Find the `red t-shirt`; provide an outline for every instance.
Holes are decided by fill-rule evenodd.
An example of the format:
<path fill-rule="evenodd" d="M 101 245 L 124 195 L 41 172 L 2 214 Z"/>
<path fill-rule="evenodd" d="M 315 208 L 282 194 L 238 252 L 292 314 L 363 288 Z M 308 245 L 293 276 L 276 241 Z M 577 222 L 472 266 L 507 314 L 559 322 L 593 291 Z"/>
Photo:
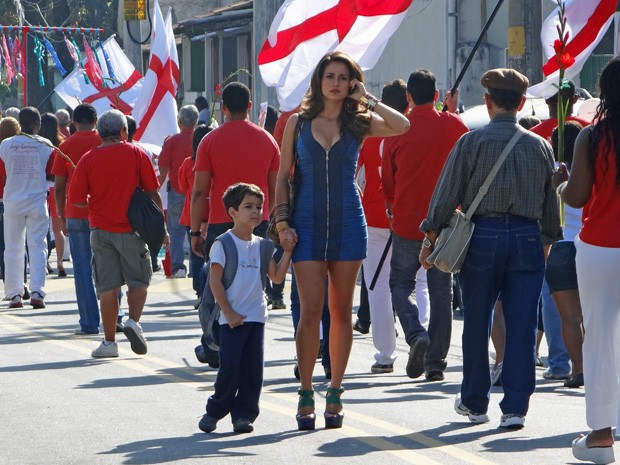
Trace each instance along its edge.
<path fill-rule="evenodd" d="M 432 103 L 414 107 L 408 116 L 411 126 L 405 134 L 385 139 L 382 161 L 382 176 L 383 192 L 386 200 L 392 204 L 393 219 L 392 223 L 393 231 L 399 236 L 413 240 L 423 240 L 424 235 L 419 229 L 422 220 L 426 218 L 429 204 L 436 184 L 446 160 L 456 142 L 468 129 L 457 114 L 446 112 L 438 112 Z"/>
<path fill-rule="evenodd" d="M 70 158 L 75 166 L 84 154 L 94 148 L 99 146 L 102 142 L 101 138 L 96 130 L 90 131 L 79 131 L 75 133 L 60 144 L 59 149 Z M 66 188 L 66 193 L 68 193 L 70 183 L 74 170 L 68 162 L 56 152 L 52 170 L 53 176 L 65 177 L 67 181 Z M 65 206 L 65 217 L 76 219 L 88 219 L 88 209 L 78 207 L 66 201 Z"/>
<path fill-rule="evenodd" d="M 583 225 L 578 238 L 591 245 L 610 248 L 620 248 L 620 188 L 616 183 L 617 172 L 620 168 L 617 164 L 615 153 L 604 149 L 605 142 L 600 142 L 595 163 L 595 178 L 591 194 L 584 212 Z M 585 212 L 587 209 L 587 218 Z"/>
<path fill-rule="evenodd" d="M 291 116 L 299 111 L 300 107 L 299 106 L 294 109 L 290 111 L 285 111 L 280 114 L 278 118 L 274 127 L 273 136 L 277 143 L 280 148 L 281 146 L 285 127 L 288 120 Z"/>
<path fill-rule="evenodd" d="M 166 139 L 164 143 L 159 157 L 158 164 L 159 168 L 168 168 L 168 178 L 174 191 L 178 193 L 182 193 L 178 181 L 178 177 L 179 169 L 186 158 L 193 156 L 193 147 L 192 143 L 193 135 L 193 129 L 185 130 Z"/>
<path fill-rule="evenodd" d="M 364 167 L 365 186 L 362 197 L 362 204 L 368 226 L 379 228 L 389 228 L 389 221 L 386 215 L 386 210 L 385 201 L 381 189 L 381 144 L 384 139 L 379 137 L 366 138 L 360 152 L 358 163 L 359 168 Z"/>
<path fill-rule="evenodd" d="M 185 194 L 185 200 L 180 219 L 180 224 L 191 228 L 191 199 L 195 177 L 194 174 L 194 161 L 191 157 L 187 157 L 184 161 L 179 170 L 179 178 L 178 180 L 181 191 L 181 193 Z M 209 202 L 206 202 L 205 207 L 205 212 L 203 216 L 204 221 L 208 221 L 209 211 Z"/>
<path fill-rule="evenodd" d="M 553 131 L 558 125 L 557 118 L 550 118 L 529 129 L 536 134 L 542 137 L 550 143 Z M 566 117 L 566 121 L 575 121 L 579 123 L 584 127 L 590 125 L 591 121 L 588 120 L 581 117 L 572 115 Z"/>
<path fill-rule="evenodd" d="M 269 192 L 268 177 L 270 172 L 277 172 L 279 165 L 279 148 L 273 137 L 266 131 L 250 121 L 244 120 L 232 120 L 213 130 L 202 139 L 197 151 L 195 171 L 210 172 L 212 177 L 209 195 L 210 202 L 209 223 L 216 224 L 227 223 L 231 221 L 225 210 L 222 200 L 223 193 L 229 186 L 239 182 L 255 184 L 265 193 L 265 199 L 263 207 L 263 219 L 268 220 L 270 208 L 268 196 Z"/>
<path fill-rule="evenodd" d="M 69 203 L 84 203 L 88 200 L 89 223 L 91 227 L 98 228 L 111 232 L 129 232 L 133 230 L 127 218 L 127 211 L 130 200 L 138 184 L 147 192 L 157 190 L 159 185 L 155 171 L 148 155 L 138 147 L 126 142 L 93 149 L 86 153 L 80 160 L 73 175 L 69 191 Z"/>

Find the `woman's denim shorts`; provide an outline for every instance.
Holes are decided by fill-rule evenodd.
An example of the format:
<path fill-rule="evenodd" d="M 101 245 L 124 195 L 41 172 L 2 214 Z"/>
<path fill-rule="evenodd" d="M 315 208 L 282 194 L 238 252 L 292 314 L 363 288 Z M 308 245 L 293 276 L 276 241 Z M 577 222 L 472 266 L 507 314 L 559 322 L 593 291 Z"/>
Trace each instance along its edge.
<path fill-rule="evenodd" d="M 553 244 L 547 260 L 546 271 L 545 276 L 551 293 L 560 291 L 577 290 L 578 288 L 576 268 L 575 261 L 576 249 L 573 241 L 561 241 Z"/>

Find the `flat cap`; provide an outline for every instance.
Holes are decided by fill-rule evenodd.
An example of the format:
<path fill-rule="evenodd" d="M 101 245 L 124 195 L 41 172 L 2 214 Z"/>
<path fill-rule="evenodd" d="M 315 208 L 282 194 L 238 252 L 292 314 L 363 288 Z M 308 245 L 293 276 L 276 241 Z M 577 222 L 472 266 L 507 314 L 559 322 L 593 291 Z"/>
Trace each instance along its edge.
<path fill-rule="evenodd" d="M 528 78 L 516 70 L 507 68 L 498 68 L 487 71 L 482 77 L 481 82 L 482 86 L 486 88 L 502 89 L 516 92 L 520 94 L 525 94 L 529 85 L 529 81 Z"/>

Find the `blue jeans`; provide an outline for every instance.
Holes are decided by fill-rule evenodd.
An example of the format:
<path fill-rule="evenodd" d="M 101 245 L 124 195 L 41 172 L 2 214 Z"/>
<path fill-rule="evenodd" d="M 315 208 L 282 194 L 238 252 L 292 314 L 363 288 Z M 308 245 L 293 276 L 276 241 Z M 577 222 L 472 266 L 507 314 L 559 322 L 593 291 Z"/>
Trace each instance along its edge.
<path fill-rule="evenodd" d="M 170 237 L 170 252 L 172 272 L 173 274 L 182 269 L 186 269 L 184 262 L 185 257 L 184 242 L 186 235 L 186 227 L 179 223 L 185 200 L 185 196 L 171 189 L 168 191 L 167 224 L 168 230 Z"/>
<path fill-rule="evenodd" d="M 459 283 L 462 291 L 464 326 L 462 339 L 463 355 L 463 379 L 461 387 L 461 398 L 465 406 L 478 413 L 487 413 L 490 395 L 491 383 L 488 361 L 488 350 L 493 308 L 501 292 L 506 331 L 505 354 L 503 363 L 502 382 L 504 393 L 500 406 L 503 413 L 525 415 L 529 407 L 529 399 L 535 388 L 535 361 L 538 303 L 543 281 L 545 264 L 542 243 L 538 223 L 521 217 L 506 215 L 502 217 L 474 217 L 475 228 L 464 265 L 459 275 Z"/>
<path fill-rule="evenodd" d="M 546 279 L 543 281 L 542 294 L 542 316 L 545 336 L 548 346 L 548 363 L 550 372 L 557 375 L 569 374 L 572 371 L 569 363 L 570 358 L 563 341 L 562 332 L 562 322 L 558 310 L 552 297 Z"/>
<path fill-rule="evenodd" d="M 98 303 L 93 280 L 91 264 L 92 256 L 92 252 L 90 244 L 90 231 L 88 219 L 77 219 L 67 218 L 67 226 L 74 272 L 74 281 L 76 292 L 76 297 L 80 317 L 79 322 L 81 329 L 86 332 L 95 333 L 99 333 L 100 317 Z"/>
<path fill-rule="evenodd" d="M 209 397 L 206 408 L 208 414 L 218 420 L 230 413 L 233 422 L 241 418 L 247 418 L 253 423 L 259 414 L 259 400 L 263 382 L 264 332 L 264 323 L 250 322 L 232 329 L 226 324 L 220 326 L 220 348 L 219 355 L 220 365 L 214 385 L 214 393 Z"/>
<path fill-rule="evenodd" d="M 416 282 L 416 274 L 421 266 L 419 262 L 419 256 L 423 241 L 412 240 L 393 234 L 393 250 L 390 265 L 390 286 L 392 297 L 392 302 L 404 332 L 407 344 L 411 345 L 419 338 L 429 339 L 429 346 L 425 356 L 425 371 L 444 371 L 447 366 L 446 359 L 450 346 L 452 323 L 452 275 L 431 267 L 427 272 L 430 306 L 430 315 L 428 333 L 419 321 L 419 311 L 416 303 L 412 298 Z"/>
<path fill-rule="evenodd" d="M 196 255 L 190 247 L 189 249 L 190 261 L 190 269 L 192 276 L 192 287 L 196 293 L 197 297 L 200 297 L 204 288 L 200 283 L 205 280 L 204 276 L 201 276 L 202 270 L 205 263 L 205 258 L 200 256 Z M 188 242 L 191 245 L 191 237 L 189 236 L 190 228 L 186 227 Z"/>

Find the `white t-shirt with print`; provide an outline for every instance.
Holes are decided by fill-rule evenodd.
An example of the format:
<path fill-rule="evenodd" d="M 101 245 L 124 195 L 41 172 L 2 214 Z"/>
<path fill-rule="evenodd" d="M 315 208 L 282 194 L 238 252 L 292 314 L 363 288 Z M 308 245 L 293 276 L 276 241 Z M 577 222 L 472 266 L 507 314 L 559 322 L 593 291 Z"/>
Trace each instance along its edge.
<path fill-rule="evenodd" d="M 48 190 L 48 183 L 46 179 L 46 169 L 49 159 L 53 152 L 50 140 L 37 136 L 33 136 L 36 140 L 20 134 L 2 141 L 0 145 L 0 157 L 4 163 L 7 178 L 3 198 L 6 212 L 14 215 L 23 214 L 40 205 L 45 204 Z"/>
<path fill-rule="evenodd" d="M 238 238 L 229 230 L 226 234 L 230 235 L 233 239 L 237 248 L 238 258 L 238 264 L 235 277 L 231 285 L 226 291 L 227 298 L 233 310 L 242 315 L 247 315 L 245 322 L 254 322 L 265 323 L 267 319 L 267 300 L 263 290 L 260 269 L 261 262 L 260 251 L 260 237 L 253 235 L 251 241 L 245 241 Z M 220 241 L 215 241 L 210 251 L 209 257 L 212 264 L 217 263 L 225 268 L 226 258 L 223 247 Z M 219 320 L 219 324 L 228 324 L 222 311 Z"/>

